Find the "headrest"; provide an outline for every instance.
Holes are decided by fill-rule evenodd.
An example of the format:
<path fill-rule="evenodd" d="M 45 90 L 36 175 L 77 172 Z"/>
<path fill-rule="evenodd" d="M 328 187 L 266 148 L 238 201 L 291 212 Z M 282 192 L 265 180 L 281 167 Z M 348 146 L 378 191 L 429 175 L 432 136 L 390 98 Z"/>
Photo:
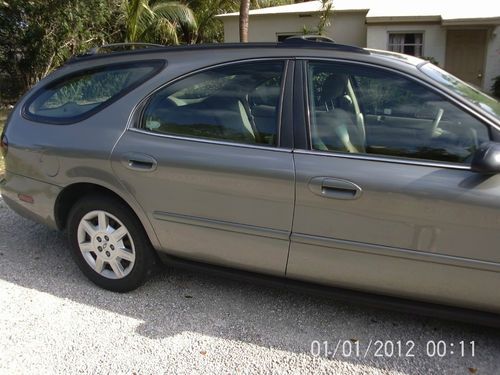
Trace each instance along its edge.
<path fill-rule="evenodd" d="M 344 95 L 347 87 L 347 76 L 343 75 L 331 74 L 325 81 L 323 84 L 321 96 L 323 102 L 334 100 Z"/>

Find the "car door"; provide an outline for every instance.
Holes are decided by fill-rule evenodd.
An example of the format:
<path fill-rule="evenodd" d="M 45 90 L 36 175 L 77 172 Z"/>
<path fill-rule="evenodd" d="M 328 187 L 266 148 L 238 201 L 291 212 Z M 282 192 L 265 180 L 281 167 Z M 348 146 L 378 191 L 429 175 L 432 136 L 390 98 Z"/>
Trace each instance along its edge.
<path fill-rule="evenodd" d="M 489 140 L 495 130 L 435 90 L 402 73 L 374 66 L 330 61 L 302 61 L 306 90 L 303 94 L 309 114 L 307 132 L 311 140 L 294 151 L 297 184 L 295 212 L 287 276 L 373 292 L 500 311 L 500 304 L 494 286 L 500 283 L 500 175 L 486 176 L 471 172 L 470 163 L 474 151 L 481 143 Z"/>
<path fill-rule="evenodd" d="M 285 91 L 292 89 L 284 84 L 288 63 L 283 60 L 261 60 L 227 64 L 191 73 L 161 87 L 141 104 L 135 115 L 132 126 L 121 138 L 113 151 L 112 160 L 113 170 L 146 212 L 156 232 L 163 250 L 174 256 L 284 276 L 289 244 L 294 201 L 294 172 L 291 148 L 286 146 L 283 136 L 285 125 L 281 123 L 281 103 Z"/>

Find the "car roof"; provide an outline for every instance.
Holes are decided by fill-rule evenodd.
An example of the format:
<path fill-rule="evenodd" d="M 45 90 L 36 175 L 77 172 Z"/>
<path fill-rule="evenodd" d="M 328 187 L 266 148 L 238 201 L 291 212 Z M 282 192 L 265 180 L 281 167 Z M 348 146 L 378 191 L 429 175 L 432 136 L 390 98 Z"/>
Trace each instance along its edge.
<path fill-rule="evenodd" d="M 289 48 L 300 49 L 311 49 L 337 51 L 366 54 L 371 53 L 366 50 L 359 47 L 328 42 L 322 42 L 299 39 L 296 39 L 286 43 L 284 42 L 273 43 L 269 42 L 247 43 L 220 43 L 167 46 L 139 43 L 123 43 L 98 47 L 92 49 L 83 54 L 74 56 L 68 61 L 69 64 L 81 61 L 108 57 L 113 56 L 129 56 L 158 53 L 178 53 L 190 51 L 195 51 L 218 50 L 225 51 L 232 50 L 265 49 L 285 49 Z M 124 50 L 120 48 L 129 45 L 133 46 L 138 45 L 144 47 L 139 49 Z M 114 47 L 118 47 L 118 49 L 113 51 Z M 105 53 L 108 49 L 109 53 Z"/>
<path fill-rule="evenodd" d="M 363 48 L 355 46 L 336 43 L 332 41 L 303 39 L 304 38 L 291 38 L 281 42 L 237 43 L 221 43 L 169 46 L 141 43 L 121 43 L 96 47 L 81 55 L 74 56 L 64 65 L 68 68 L 81 62 L 87 67 L 98 60 L 102 63 L 113 62 L 123 62 L 141 59 L 179 59 L 185 54 L 191 58 L 195 55 L 215 52 L 219 52 L 220 61 L 232 61 L 251 58 L 274 58 L 278 57 L 289 58 L 336 58 L 369 63 L 407 70 L 413 70 L 425 61 L 415 57 L 392 52 Z"/>
<path fill-rule="evenodd" d="M 416 57 L 414 62 L 408 56 L 390 52 L 363 48 L 356 46 L 336 43 L 332 40 L 320 39 L 322 40 L 314 40 L 302 38 L 290 38 L 280 42 L 231 43 L 192 44 L 188 45 L 167 46 L 155 44 L 141 43 L 120 43 L 101 46 L 93 48 L 83 54 L 74 56 L 66 63 L 71 64 L 79 61 L 104 58 L 108 56 L 129 56 L 156 53 L 170 53 L 192 51 L 219 50 L 234 50 L 263 49 L 293 49 L 297 51 L 312 50 L 317 50 L 358 54 L 373 55 L 379 55 L 384 57 L 407 62 L 416 65 Z"/>

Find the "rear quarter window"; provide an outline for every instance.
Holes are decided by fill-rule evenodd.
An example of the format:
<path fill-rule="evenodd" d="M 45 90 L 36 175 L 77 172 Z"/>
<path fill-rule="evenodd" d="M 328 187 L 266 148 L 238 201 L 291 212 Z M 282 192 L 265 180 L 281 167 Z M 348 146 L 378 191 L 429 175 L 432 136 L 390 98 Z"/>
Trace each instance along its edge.
<path fill-rule="evenodd" d="M 80 121 L 98 112 L 159 72 L 166 63 L 161 60 L 108 65 L 101 67 L 79 71 L 59 79 L 41 88 L 29 99 L 24 108 L 24 116 L 35 121 L 57 124 L 68 124 Z"/>

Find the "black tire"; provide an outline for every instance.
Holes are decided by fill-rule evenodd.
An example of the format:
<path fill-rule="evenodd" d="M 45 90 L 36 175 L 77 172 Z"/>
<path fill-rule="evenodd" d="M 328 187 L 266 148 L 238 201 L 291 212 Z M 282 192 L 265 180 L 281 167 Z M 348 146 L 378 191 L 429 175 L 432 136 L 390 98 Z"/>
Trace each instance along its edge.
<path fill-rule="evenodd" d="M 70 212 L 68 218 L 67 229 L 71 252 L 78 266 L 86 277 L 99 286 L 108 290 L 121 293 L 130 291 L 135 289 L 142 285 L 152 273 L 156 260 L 156 254 L 140 222 L 133 211 L 127 206 L 119 200 L 109 195 L 89 195 L 83 197 L 75 203 Z M 135 259 L 130 271 L 126 276 L 116 279 L 111 279 L 100 274 L 91 267 L 85 259 L 80 248 L 78 238 L 78 228 L 81 221 L 88 213 L 98 210 L 103 211 L 114 216 L 126 227 L 135 247 Z"/>

